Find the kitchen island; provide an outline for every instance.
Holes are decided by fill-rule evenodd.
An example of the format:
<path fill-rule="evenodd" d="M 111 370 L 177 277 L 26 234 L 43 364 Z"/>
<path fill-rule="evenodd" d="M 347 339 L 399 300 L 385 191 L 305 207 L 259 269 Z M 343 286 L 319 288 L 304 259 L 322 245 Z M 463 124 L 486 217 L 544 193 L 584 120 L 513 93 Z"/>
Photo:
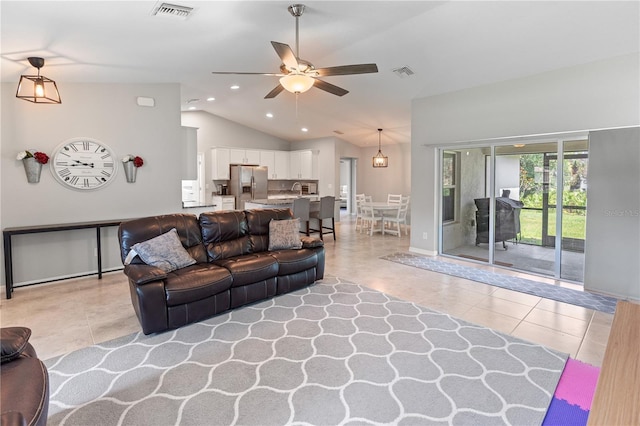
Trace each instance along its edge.
<path fill-rule="evenodd" d="M 257 199 L 245 202 L 245 209 L 257 209 L 280 208 L 288 208 L 293 210 L 293 204 L 294 200 L 299 197 L 291 197 L 287 198 L 279 198 Z M 317 200 L 317 197 L 312 197 L 310 203 L 310 211 L 319 211 L 320 205 L 320 201 Z"/>

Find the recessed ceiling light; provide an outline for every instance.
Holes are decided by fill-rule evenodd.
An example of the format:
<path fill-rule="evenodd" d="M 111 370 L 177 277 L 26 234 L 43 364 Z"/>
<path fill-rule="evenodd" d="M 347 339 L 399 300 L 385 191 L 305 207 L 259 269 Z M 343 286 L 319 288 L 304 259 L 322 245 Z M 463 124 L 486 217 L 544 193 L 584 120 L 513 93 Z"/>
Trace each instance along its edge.
<path fill-rule="evenodd" d="M 303 132 L 308 132 L 308 128 L 304 127 L 300 130 Z"/>
<path fill-rule="evenodd" d="M 266 117 L 268 118 L 272 118 L 275 116 L 271 113 L 266 113 Z"/>
<path fill-rule="evenodd" d="M 187 109 L 190 110 L 195 110 L 198 109 L 194 106 L 191 106 Z"/>
<path fill-rule="evenodd" d="M 230 89 L 235 90 L 239 89 L 241 87 L 238 85 L 232 85 L 230 88 Z"/>
<path fill-rule="evenodd" d="M 215 98 L 213 97 L 208 97 L 207 100 L 208 101 L 210 102 L 215 101 Z"/>

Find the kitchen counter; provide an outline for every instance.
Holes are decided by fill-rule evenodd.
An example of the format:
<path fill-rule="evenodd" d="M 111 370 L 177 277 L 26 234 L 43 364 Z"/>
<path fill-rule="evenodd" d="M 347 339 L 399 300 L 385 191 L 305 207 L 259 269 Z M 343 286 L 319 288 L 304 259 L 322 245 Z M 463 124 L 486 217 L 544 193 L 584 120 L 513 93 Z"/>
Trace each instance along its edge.
<path fill-rule="evenodd" d="M 245 209 L 255 209 L 278 208 L 293 208 L 293 202 L 296 198 L 289 198 L 285 199 L 258 199 L 245 202 Z M 320 202 L 312 200 L 310 203 L 310 211 L 319 211 Z"/>

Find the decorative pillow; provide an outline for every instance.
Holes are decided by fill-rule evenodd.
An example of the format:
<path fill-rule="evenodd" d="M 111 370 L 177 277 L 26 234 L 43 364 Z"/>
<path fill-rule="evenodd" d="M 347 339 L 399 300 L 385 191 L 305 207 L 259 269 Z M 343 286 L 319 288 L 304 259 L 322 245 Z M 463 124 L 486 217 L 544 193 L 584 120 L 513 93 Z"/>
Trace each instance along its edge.
<path fill-rule="evenodd" d="M 147 264 L 157 267 L 166 272 L 169 272 L 195 264 L 197 261 L 190 256 L 181 243 L 176 229 L 173 227 L 170 231 L 149 240 L 134 245 L 131 249 L 125 261 L 125 265 L 129 264 L 136 254 Z"/>
<path fill-rule="evenodd" d="M 297 249 L 303 248 L 299 233 L 300 223 L 299 217 L 294 219 L 280 220 L 271 220 L 269 223 L 269 243 L 268 250 Z"/>
<path fill-rule="evenodd" d="M 27 345 L 29 338 L 31 335 L 31 329 L 24 327 L 7 327 L 0 330 L 1 362 L 3 364 L 13 360 L 19 357 Z"/>

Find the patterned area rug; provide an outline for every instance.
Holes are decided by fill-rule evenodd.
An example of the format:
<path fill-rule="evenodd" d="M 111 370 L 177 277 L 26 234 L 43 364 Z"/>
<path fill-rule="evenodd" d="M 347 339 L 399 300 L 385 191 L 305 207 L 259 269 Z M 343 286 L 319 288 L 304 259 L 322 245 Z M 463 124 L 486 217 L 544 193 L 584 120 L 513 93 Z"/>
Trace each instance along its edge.
<path fill-rule="evenodd" d="M 514 276 L 487 271 L 482 269 L 434 259 L 424 256 L 408 253 L 397 252 L 380 258 L 398 263 L 462 278 L 528 294 L 613 314 L 618 300 L 614 298 L 547 284 Z"/>
<path fill-rule="evenodd" d="M 50 377 L 49 425 L 138 425 L 143 424 L 166 425 L 235 425 L 428 424 L 541 424 L 565 364 L 567 355 L 440 313 L 337 278 L 328 278 L 310 287 L 249 306 L 177 330 L 151 336 L 137 333 L 46 361 Z"/>

